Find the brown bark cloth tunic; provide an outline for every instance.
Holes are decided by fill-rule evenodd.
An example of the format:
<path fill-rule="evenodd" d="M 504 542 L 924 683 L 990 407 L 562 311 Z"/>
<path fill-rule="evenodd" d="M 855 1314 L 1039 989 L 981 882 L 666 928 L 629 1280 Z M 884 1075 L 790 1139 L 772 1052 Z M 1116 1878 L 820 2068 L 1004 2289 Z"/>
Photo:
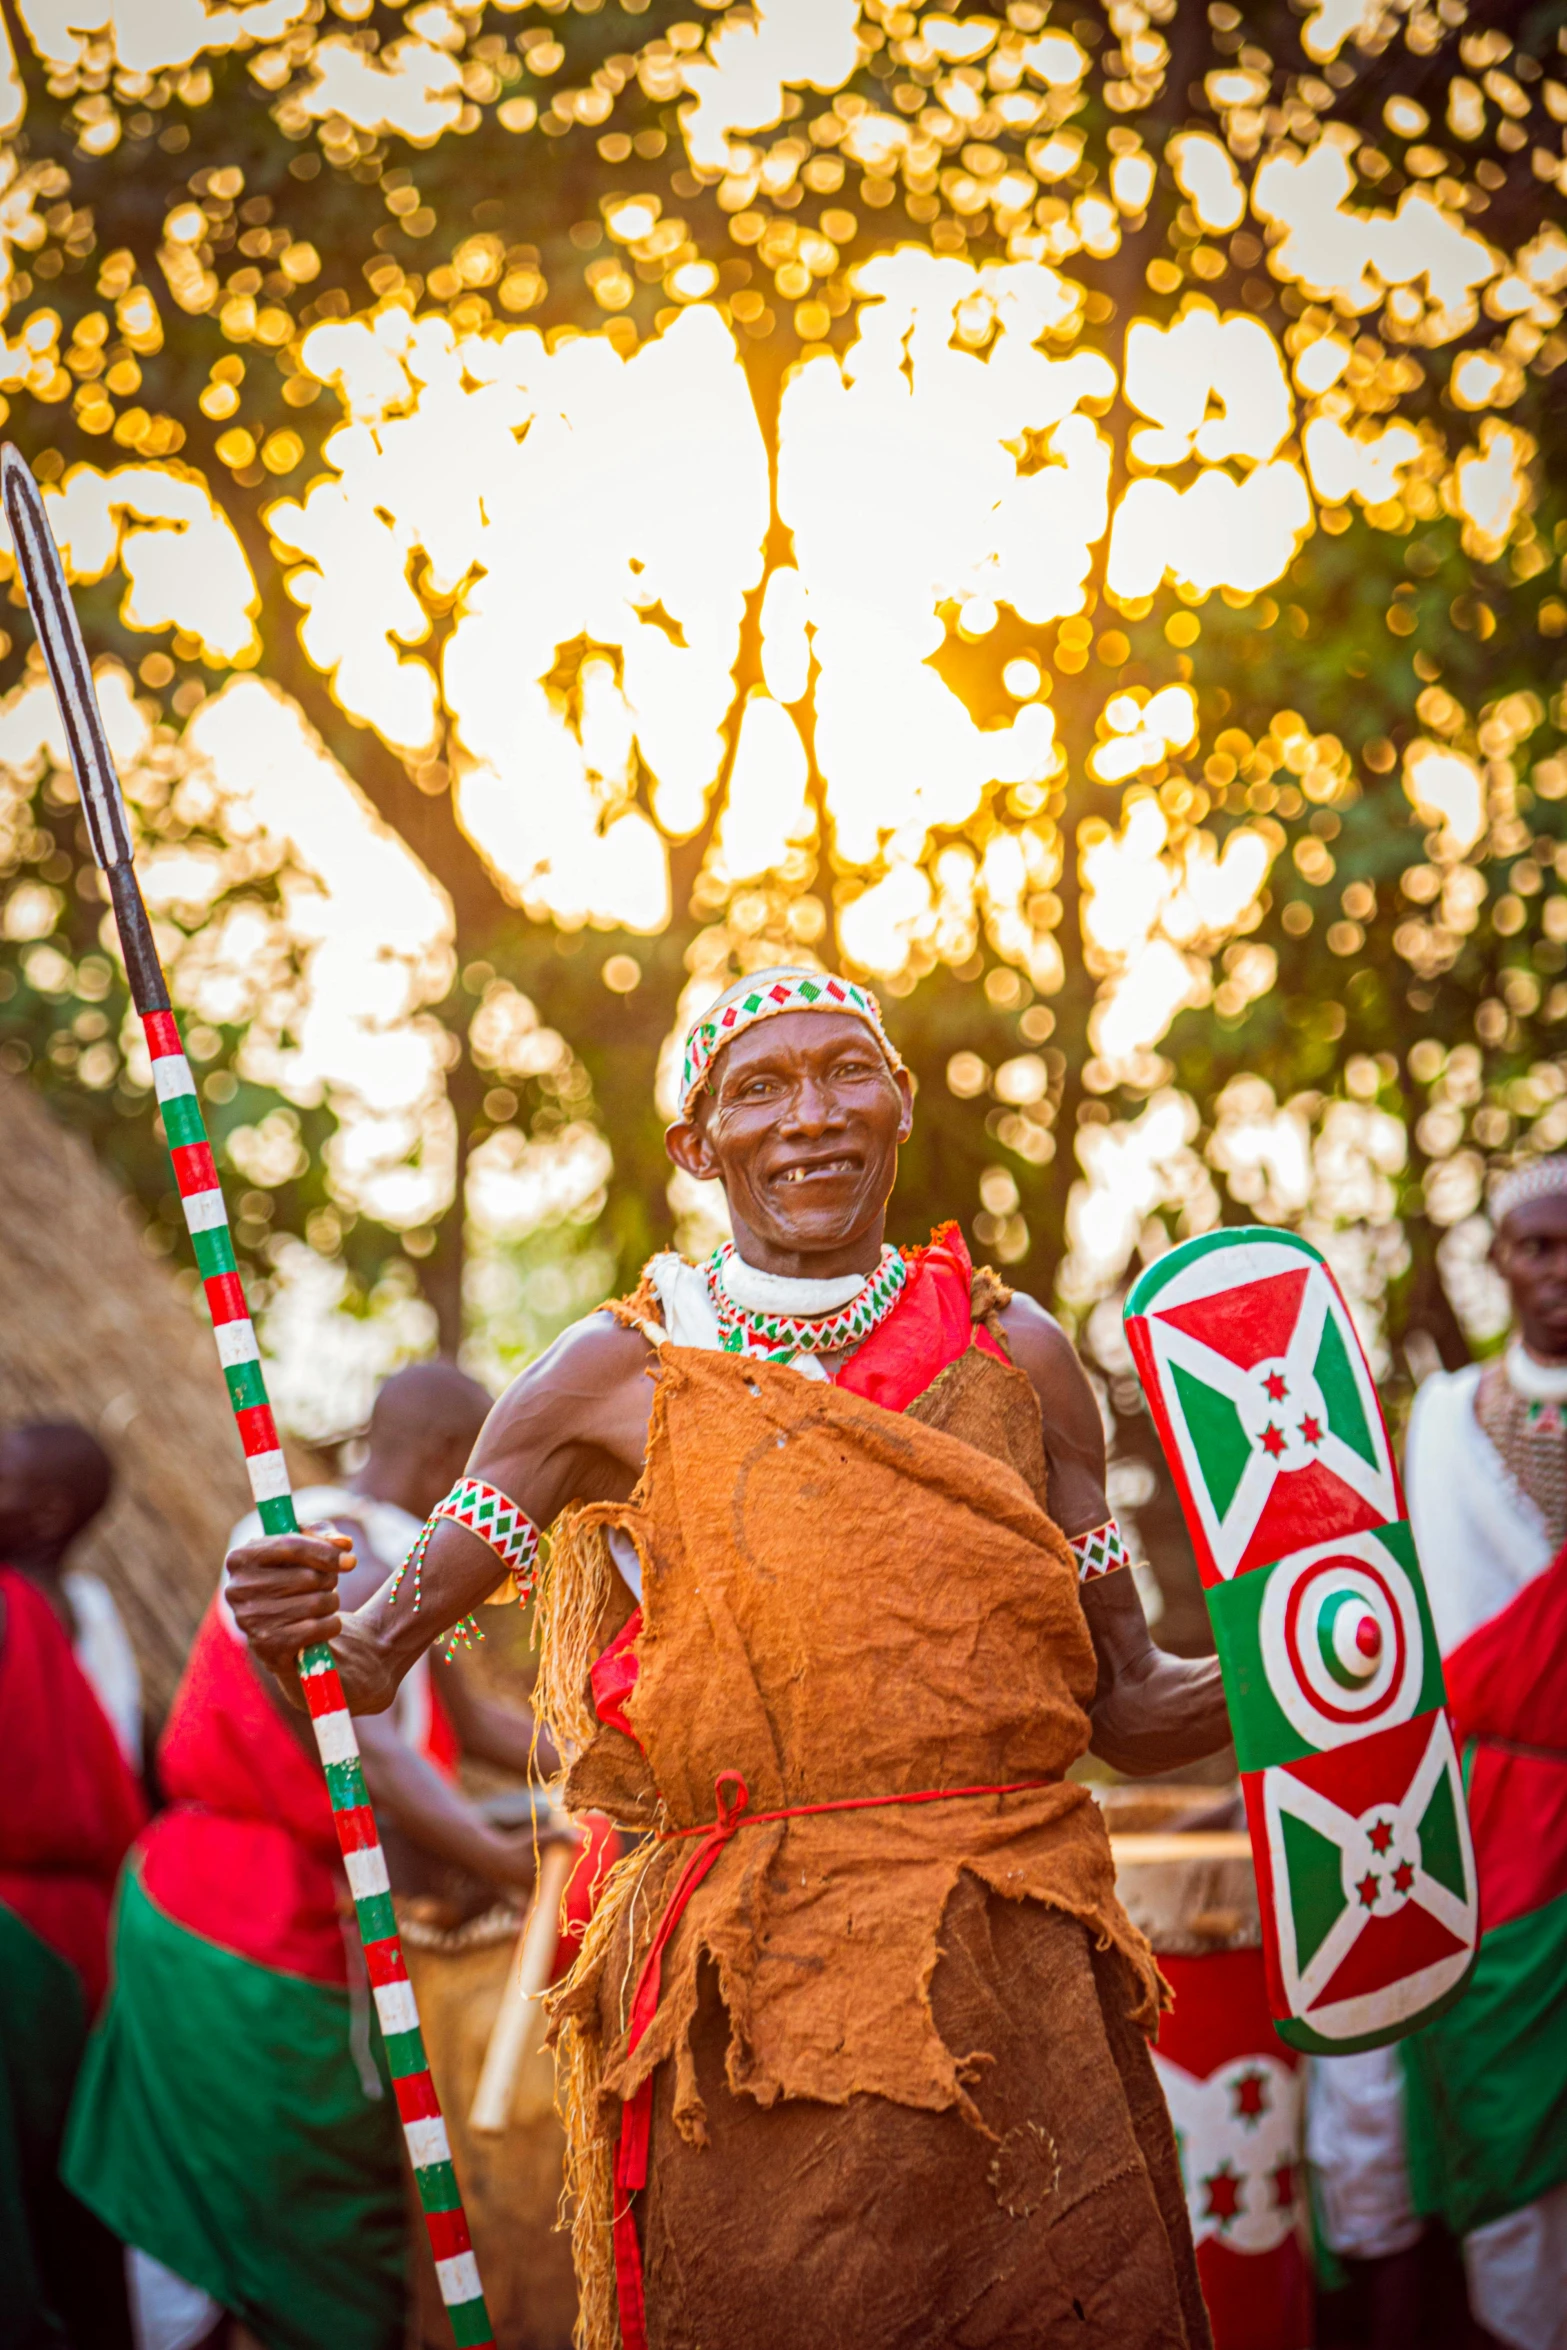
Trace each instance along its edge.
<path fill-rule="evenodd" d="M 1028 1792 L 790 1818 L 741 1828 L 689 1902 L 665 1951 L 658 2014 L 633 2053 L 625 2027 L 641 1962 L 693 1842 L 651 1840 L 631 1859 L 556 2010 L 576 2138 L 577 2245 L 586 2350 L 616 2339 L 606 2176 L 623 2101 L 654 2071 L 651 2165 L 638 2206 L 650 2350 L 924 2350 L 1060 2343 L 1113 2350 L 1197 2350 L 1208 2341 L 1172 2134 L 1146 2048 L 1160 1989 L 1151 1953 L 1118 1904 L 1107 1835 L 1088 1790 L 1061 1777 L 1087 1746 L 1096 1667 L 1070 1551 L 1044 1509 L 1045 1461 L 1037 1400 L 1022 1373 L 972 1344 L 901 1414 L 783 1366 L 668 1343 L 661 1348 L 644 1476 L 631 1503 L 584 1511 L 561 1558 L 591 1556 L 594 1528 L 623 1527 L 642 1559 L 640 1672 L 626 1710 L 636 1740 L 601 1729 L 576 1766 L 567 1798 L 667 1832 L 712 1822 L 718 1774 L 740 1771 L 754 1812 L 874 1795 L 1045 1781 Z M 600 1646 L 630 1605 L 621 1589 L 596 1624 Z"/>

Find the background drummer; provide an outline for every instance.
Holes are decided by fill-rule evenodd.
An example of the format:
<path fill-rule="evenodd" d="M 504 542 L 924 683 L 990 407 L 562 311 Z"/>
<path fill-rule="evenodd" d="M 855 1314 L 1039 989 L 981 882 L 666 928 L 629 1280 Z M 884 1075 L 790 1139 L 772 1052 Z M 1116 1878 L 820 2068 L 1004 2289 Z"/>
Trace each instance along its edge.
<path fill-rule="evenodd" d="M 243 2350 L 247 2342 L 334 2343 L 334 2350 L 401 2350 L 405 2304 L 405 2201 L 396 2107 L 388 2094 L 326 1793 L 307 1723 L 253 1665 L 220 1593 L 201 1625 L 159 1749 L 161 1781 L 171 1801 L 132 1853 L 118 1908 L 113 1995 L 80 2077 L 63 2166 L 76 2194 L 126 2242 L 140 2350 Z M 535 1833 L 496 1826 L 456 1783 L 456 1758 L 466 1752 L 525 1777 L 533 1730 L 528 1712 L 485 1699 L 441 1662 L 402 1710 L 358 1721 L 365 1779 L 376 1811 L 407 1855 L 520 1896 L 534 1883 Z M 343 1486 L 307 1488 L 295 1498 L 304 1523 L 330 1522 L 357 1560 L 344 1581 L 366 1597 L 404 1557 L 425 1515 L 460 1472 L 490 1404 L 484 1390 L 449 1363 L 431 1361 L 397 1373 L 377 1396 L 364 1466 Z M 572 1834 L 543 1815 L 538 1841 Z M 575 1902 L 585 1923 L 587 1882 Z"/>

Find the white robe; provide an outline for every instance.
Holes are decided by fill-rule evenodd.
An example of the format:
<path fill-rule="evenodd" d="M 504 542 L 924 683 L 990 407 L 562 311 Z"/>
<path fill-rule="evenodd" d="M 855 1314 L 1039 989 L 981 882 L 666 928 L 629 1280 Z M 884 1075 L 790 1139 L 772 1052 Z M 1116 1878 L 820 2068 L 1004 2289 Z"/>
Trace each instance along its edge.
<path fill-rule="evenodd" d="M 61 1584 L 74 1620 L 73 1653 L 111 1725 L 128 1766 L 139 1776 L 142 1769 L 142 1683 L 135 1652 L 110 1589 L 98 1576 L 84 1569 L 71 1569 L 62 1574 Z"/>
<path fill-rule="evenodd" d="M 1423 1383 L 1415 1398 L 1406 1446 L 1405 1477 L 1411 1519 L 1441 1651 L 1445 1657 L 1476 1629 L 1507 1606 L 1530 1581 L 1549 1566 L 1554 1555 L 1546 1525 L 1534 1505 L 1514 1483 L 1474 1411 L 1483 1365 L 1472 1365 L 1452 1374 L 1434 1374 Z"/>

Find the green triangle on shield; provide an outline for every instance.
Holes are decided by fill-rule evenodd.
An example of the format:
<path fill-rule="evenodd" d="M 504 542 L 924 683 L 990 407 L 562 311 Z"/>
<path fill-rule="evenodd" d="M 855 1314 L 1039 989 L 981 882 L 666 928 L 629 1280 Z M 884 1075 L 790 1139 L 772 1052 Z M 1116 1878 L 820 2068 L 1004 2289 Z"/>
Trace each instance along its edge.
<path fill-rule="evenodd" d="M 1367 1420 L 1348 1350 L 1332 1310 L 1325 1317 L 1313 1374 L 1327 1408 L 1330 1431 L 1376 1470 L 1382 1465 L 1372 1432 Z"/>
<path fill-rule="evenodd" d="M 1426 1810 L 1418 1826 L 1421 1862 L 1426 1873 L 1463 1903 L 1469 1898 L 1450 1770 L 1444 1769 L 1437 1781 Z"/>
<path fill-rule="evenodd" d="M 1281 1808 L 1280 1819 L 1288 1881 L 1288 1897 L 1295 1930 L 1297 1972 L 1303 1976 L 1346 1907 L 1341 1847 L 1294 1813 Z"/>
<path fill-rule="evenodd" d="M 1223 1522 L 1254 1451 L 1238 1412 L 1230 1399 L 1175 1363 L 1170 1365 L 1173 1385 L 1188 1427 L 1200 1470 L 1217 1518 Z"/>

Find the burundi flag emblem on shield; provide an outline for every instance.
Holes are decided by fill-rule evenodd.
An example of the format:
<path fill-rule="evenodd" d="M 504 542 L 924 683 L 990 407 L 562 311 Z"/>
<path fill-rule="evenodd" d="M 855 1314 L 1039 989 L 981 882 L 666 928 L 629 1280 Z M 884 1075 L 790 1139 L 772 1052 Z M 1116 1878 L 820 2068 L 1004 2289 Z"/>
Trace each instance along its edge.
<path fill-rule="evenodd" d="M 1137 1282 L 1125 1306 L 1128 1335 L 1196 1549 L 1225 1682 L 1263 1903 L 1270 1990 L 1277 2029 L 1297 2047 L 1340 2053 L 1400 2037 L 1458 1995 L 1479 1940 L 1474 1866 L 1435 1633 L 1380 1405 L 1349 1312 L 1328 1267 L 1311 1245 L 1284 1231 L 1253 1228 L 1208 1234 L 1161 1257 Z"/>
<path fill-rule="evenodd" d="M 1403 1504 L 1379 1403 L 1353 1325 L 1328 1268 L 1312 1249 L 1287 1234 L 1263 1230 L 1209 1235 L 1161 1259 L 1140 1280 L 1127 1304 L 1128 1333 L 1179 1483 L 1204 1581 L 1226 1579 L 1328 1535 L 1367 1530 L 1403 1515 Z"/>

